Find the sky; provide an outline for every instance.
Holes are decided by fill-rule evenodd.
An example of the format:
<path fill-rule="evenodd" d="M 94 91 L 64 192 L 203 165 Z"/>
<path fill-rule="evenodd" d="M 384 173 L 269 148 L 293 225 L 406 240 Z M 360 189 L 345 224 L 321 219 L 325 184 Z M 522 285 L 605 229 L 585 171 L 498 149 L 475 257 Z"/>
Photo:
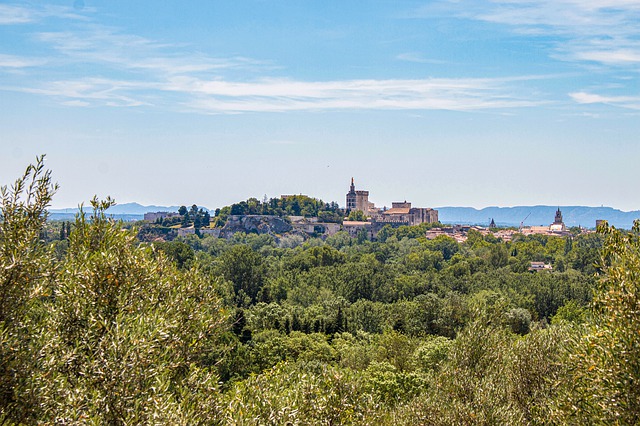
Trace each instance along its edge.
<path fill-rule="evenodd" d="M 419 207 L 456 206 L 578 205 L 609 206 L 627 211 L 640 209 L 637 186 L 640 177 L 640 2 L 636 0 L 463 0 L 403 1 L 211 0 L 171 1 L 124 0 L 0 1 L 0 184 L 9 186 L 38 155 L 46 154 L 46 164 L 60 186 L 51 207 L 74 207 L 96 196 L 147 205 L 196 205 L 216 208 L 253 197 L 303 194 L 344 205 L 351 178 L 380 207 L 406 200 Z"/>

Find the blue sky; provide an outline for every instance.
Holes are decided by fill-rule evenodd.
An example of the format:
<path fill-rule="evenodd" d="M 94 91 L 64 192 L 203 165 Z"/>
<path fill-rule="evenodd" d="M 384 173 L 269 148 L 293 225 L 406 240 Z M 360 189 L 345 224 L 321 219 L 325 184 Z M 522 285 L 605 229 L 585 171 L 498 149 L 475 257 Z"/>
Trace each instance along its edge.
<path fill-rule="evenodd" d="M 640 209 L 637 187 L 640 176 L 640 4 L 637 0 L 349 1 L 48 1 L 15 2 L 0 0 L 0 183 L 11 183 L 38 154 L 47 154 L 47 162 L 60 186 L 53 207 L 72 207 L 96 195 L 119 201 L 166 205 L 196 204 L 214 208 L 254 196 L 302 193 L 343 204 L 351 176 L 379 207 L 405 199 L 419 206 L 607 205 L 625 210 Z"/>

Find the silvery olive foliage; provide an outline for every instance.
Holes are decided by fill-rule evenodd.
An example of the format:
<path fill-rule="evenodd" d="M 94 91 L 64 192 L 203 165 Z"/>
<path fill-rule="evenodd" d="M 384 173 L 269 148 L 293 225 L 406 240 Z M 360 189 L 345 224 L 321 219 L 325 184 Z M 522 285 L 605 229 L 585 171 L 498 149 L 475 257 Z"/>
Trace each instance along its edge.
<path fill-rule="evenodd" d="M 604 224 L 599 230 L 606 237 L 600 265 L 602 276 L 593 301 L 593 320 L 586 325 L 586 332 L 574 341 L 569 359 L 573 375 L 566 380 L 567 392 L 559 402 L 563 421 L 576 423 L 634 425 L 640 423 L 640 221 L 636 221 L 630 232 L 622 231 Z"/>
<path fill-rule="evenodd" d="M 45 219 L 45 209 L 55 188 L 40 159 L 9 189 L 3 188 L 0 254 L 2 287 L 0 321 L 2 360 L 2 393 L 0 421 L 20 423 L 101 424 L 212 424 L 218 412 L 216 401 L 218 382 L 210 355 L 226 319 L 212 281 L 195 269 L 182 272 L 160 252 L 137 242 L 134 231 L 124 229 L 104 213 L 114 202 L 93 200 L 91 216 L 83 212 L 77 216 L 66 254 L 58 263 L 38 238 Z"/>

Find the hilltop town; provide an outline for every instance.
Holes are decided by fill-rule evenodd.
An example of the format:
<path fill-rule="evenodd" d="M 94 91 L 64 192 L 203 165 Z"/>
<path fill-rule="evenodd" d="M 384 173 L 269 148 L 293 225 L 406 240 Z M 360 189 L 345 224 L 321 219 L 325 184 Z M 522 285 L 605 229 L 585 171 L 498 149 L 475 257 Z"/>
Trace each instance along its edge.
<path fill-rule="evenodd" d="M 166 239 L 195 234 L 229 239 L 237 232 L 277 235 L 294 234 L 304 238 L 313 237 L 327 238 L 343 230 L 350 236 L 376 240 L 383 229 L 422 225 L 424 238 L 434 239 L 441 235 L 449 236 L 460 243 L 466 241 L 469 231 L 476 231 L 483 235 L 490 234 L 506 242 L 511 240 L 515 234 L 530 235 L 562 236 L 590 232 L 580 227 L 569 231 L 563 220 L 562 211 L 558 208 L 552 223 L 546 226 L 524 226 L 524 219 L 518 227 L 498 227 L 492 218 L 488 226 L 456 224 L 446 226 L 439 222 L 438 210 L 428 207 L 414 207 L 408 200 L 392 202 L 391 208 L 377 206 L 369 199 L 370 191 L 356 188 L 355 181 L 351 178 L 349 189 L 345 197 L 345 208 L 340 208 L 337 203 L 326 203 L 305 195 L 281 195 L 279 199 L 263 200 L 251 199 L 215 211 L 213 218 L 207 211 L 194 205 L 189 209 L 183 206 L 176 212 L 161 211 L 144 213 L 144 221 L 160 228 L 166 228 L 164 233 L 149 233 L 153 238 Z"/>

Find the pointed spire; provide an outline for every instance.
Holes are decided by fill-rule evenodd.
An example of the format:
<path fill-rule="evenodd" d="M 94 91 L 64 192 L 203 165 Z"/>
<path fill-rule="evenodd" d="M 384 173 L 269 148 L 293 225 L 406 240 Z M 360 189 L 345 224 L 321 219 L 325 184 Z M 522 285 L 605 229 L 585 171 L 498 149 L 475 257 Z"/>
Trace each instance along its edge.
<path fill-rule="evenodd" d="M 555 218 L 554 223 L 559 224 L 563 222 L 563 219 L 561 211 L 559 207 L 558 207 L 557 211 L 555 215 Z"/>

